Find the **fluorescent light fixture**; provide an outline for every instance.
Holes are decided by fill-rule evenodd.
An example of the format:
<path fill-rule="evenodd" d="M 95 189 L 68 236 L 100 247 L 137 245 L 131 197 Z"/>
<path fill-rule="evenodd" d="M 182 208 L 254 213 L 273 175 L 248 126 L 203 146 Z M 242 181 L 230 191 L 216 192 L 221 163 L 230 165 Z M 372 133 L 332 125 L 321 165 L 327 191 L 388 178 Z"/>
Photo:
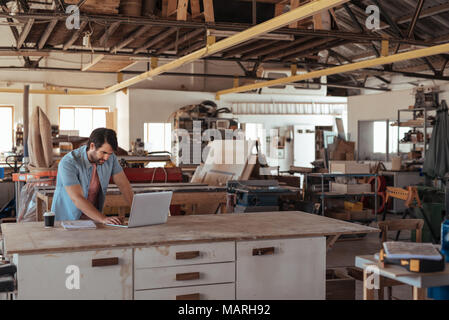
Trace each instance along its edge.
<path fill-rule="evenodd" d="M 269 33 L 268 34 L 264 34 L 257 37 L 255 38 L 258 39 L 270 40 L 289 41 L 293 41 L 294 39 L 294 35 Z M 208 35 L 212 36 L 221 37 L 230 37 L 240 32 L 235 31 L 219 30 L 212 29 L 208 29 Z"/>

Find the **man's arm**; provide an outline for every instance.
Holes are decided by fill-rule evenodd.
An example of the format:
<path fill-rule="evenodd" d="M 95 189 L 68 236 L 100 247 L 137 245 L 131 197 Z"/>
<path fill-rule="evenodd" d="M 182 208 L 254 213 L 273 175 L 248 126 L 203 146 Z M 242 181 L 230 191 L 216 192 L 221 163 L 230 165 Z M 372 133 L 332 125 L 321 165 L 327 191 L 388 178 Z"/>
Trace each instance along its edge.
<path fill-rule="evenodd" d="M 97 222 L 107 224 L 105 223 L 114 224 L 121 224 L 120 220 L 116 217 L 106 217 L 97 209 L 86 199 L 84 197 L 82 189 L 80 185 L 74 185 L 70 186 L 66 186 L 65 188 L 69 196 L 76 207 L 86 215 L 93 220 Z"/>
<path fill-rule="evenodd" d="M 122 194 L 129 205 L 131 207 L 132 205 L 134 193 L 132 189 L 131 185 L 124 172 L 122 171 L 112 176 L 113 180 L 113 181 L 119 188 Z"/>

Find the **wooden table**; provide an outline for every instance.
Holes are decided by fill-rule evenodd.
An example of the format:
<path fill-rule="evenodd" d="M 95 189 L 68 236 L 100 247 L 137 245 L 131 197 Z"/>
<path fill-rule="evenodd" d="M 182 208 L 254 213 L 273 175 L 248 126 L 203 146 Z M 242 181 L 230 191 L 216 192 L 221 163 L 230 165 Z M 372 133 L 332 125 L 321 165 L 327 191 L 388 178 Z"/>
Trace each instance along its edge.
<path fill-rule="evenodd" d="M 301 212 L 244 213 L 243 214 L 171 216 L 166 224 L 145 227 L 124 229 L 100 225 L 94 230 L 66 231 L 57 223 L 55 228 L 45 229 L 42 222 L 36 222 L 0 225 L 4 239 L 4 253 L 17 265 L 18 299 L 228 299 L 255 300 L 269 299 L 325 299 L 326 267 L 326 237 L 337 237 L 341 235 L 380 232 L 377 229 Z"/>
<path fill-rule="evenodd" d="M 405 268 L 395 265 L 387 265 L 383 268 L 378 266 L 377 259 L 372 255 L 368 255 L 366 256 L 357 256 L 355 260 L 355 266 L 364 270 L 363 296 L 364 300 L 374 300 L 374 290 L 377 290 L 373 286 L 377 274 L 387 278 L 395 280 L 411 286 L 413 289 L 413 300 L 425 300 L 426 296 L 427 288 L 443 286 L 449 285 L 449 264 L 447 263 L 444 271 L 431 273 L 416 273 L 407 271 Z"/>
<path fill-rule="evenodd" d="M 194 211 L 196 205 L 203 203 L 216 203 L 217 207 L 220 206 L 221 213 L 226 213 L 226 187 L 210 186 L 205 184 L 185 183 L 156 183 L 152 184 L 132 184 L 134 193 L 145 193 L 154 192 L 173 191 L 173 195 L 171 205 L 192 205 Z M 41 186 L 35 188 L 36 194 L 36 213 L 37 221 L 43 221 L 43 213 L 51 210 L 52 202 L 56 186 Z M 110 184 L 107 192 L 104 207 L 115 207 L 119 208 L 119 215 L 124 217 L 124 209 L 129 207 L 117 186 Z"/>

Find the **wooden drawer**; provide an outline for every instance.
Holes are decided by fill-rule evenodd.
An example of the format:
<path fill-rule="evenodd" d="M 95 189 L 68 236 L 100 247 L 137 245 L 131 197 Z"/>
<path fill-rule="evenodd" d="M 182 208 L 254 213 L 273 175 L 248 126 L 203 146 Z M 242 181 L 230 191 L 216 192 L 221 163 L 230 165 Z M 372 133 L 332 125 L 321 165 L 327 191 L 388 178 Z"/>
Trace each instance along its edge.
<path fill-rule="evenodd" d="M 325 299 L 325 284 L 326 250 L 324 237 L 311 238 L 287 239 L 237 242 L 236 277 L 236 300 L 248 300 L 257 299 L 261 300 L 296 299 L 302 300 L 314 299 Z"/>
<path fill-rule="evenodd" d="M 235 260 L 235 242 L 218 242 L 216 243 L 205 243 L 184 245 L 162 246 L 142 248 L 135 248 L 134 259 L 135 269 L 145 268 L 174 266 L 200 264 L 236 261 Z"/>
<path fill-rule="evenodd" d="M 235 282 L 235 262 L 225 263 L 199 265 L 183 266 L 140 269 L 135 270 L 134 290 L 139 290 L 165 288 L 186 286 L 190 286 L 210 284 L 226 283 Z"/>
<path fill-rule="evenodd" d="M 229 284 L 208 285 L 198 286 L 194 286 L 175 288 L 135 291 L 134 296 L 134 300 L 235 300 L 235 286 L 234 282 Z"/>
<path fill-rule="evenodd" d="M 133 277 L 132 258 L 132 249 L 115 249 L 113 250 L 89 251 L 66 253 L 61 253 L 26 255 L 14 255 L 13 261 L 18 267 L 17 273 L 18 299 L 43 299 L 48 300 L 71 299 L 132 299 L 133 293 L 132 281 Z"/>

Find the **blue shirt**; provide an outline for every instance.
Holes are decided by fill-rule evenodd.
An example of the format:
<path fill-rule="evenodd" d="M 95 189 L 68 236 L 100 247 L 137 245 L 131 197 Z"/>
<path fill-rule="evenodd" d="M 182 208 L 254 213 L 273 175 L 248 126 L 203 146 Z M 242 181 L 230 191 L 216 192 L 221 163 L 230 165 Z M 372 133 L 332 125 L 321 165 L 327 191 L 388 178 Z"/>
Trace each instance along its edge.
<path fill-rule="evenodd" d="M 82 213 L 75 205 L 66 191 L 65 187 L 76 185 L 80 185 L 83 191 L 85 197 L 87 200 L 89 186 L 91 179 L 93 166 L 88 159 L 86 150 L 88 146 L 82 146 L 63 157 L 60 162 L 58 168 L 56 188 L 53 199 L 51 211 L 56 213 L 55 219 L 59 221 L 64 220 L 80 220 Z M 121 172 L 123 170 L 120 165 L 114 153 L 101 165 L 97 165 L 97 171 L 100 183 L 101 189 L 98 195 L 98 208 L 101 213 L 103 208 L 107 190 L 111 176 Z"/>

